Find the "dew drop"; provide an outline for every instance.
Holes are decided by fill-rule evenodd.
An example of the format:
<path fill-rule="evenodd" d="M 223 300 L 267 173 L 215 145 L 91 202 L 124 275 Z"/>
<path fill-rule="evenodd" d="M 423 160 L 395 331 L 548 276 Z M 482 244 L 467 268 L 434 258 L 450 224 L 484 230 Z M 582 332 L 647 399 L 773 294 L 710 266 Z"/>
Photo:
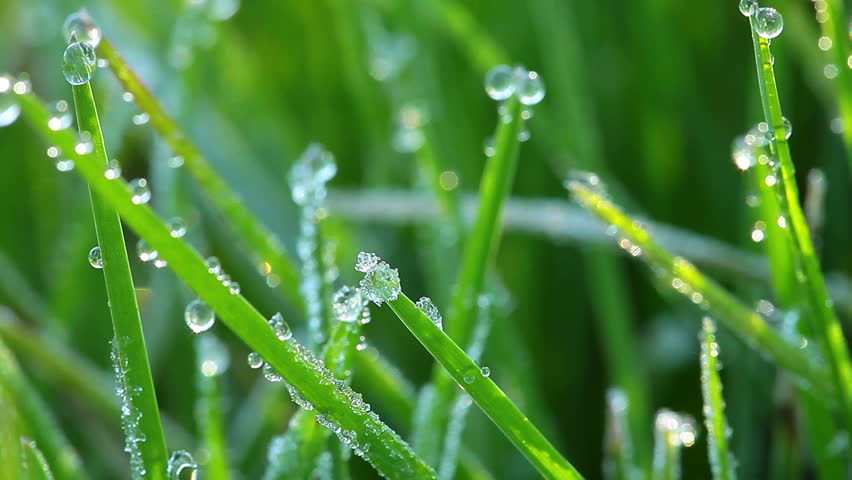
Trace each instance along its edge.
<path fill-rule="evenodd" d="M 298 204 L 303 206 L 316 204 L 324 198 L 326 194 L 325 184 L 334 177 L 337 171 L 337 167 L 333 155 L 318 143 L 311 143 L 291 169 L 288 178 L 291 189 L 292 199 Z"/>
<path fill-rule="evenodd" d="M 430 321 L 440 329 L 443 330 L 442 317 L 438 309 L 429 297 L 421 297 L 416 303 L 416 307 L 428 317 Z"/>
<path fill-rule="evenodd" d="M 205 265 L 207 268 L 209 273 L 217 275 L 221 272 L 221 265 L 219 259 L 214 256 L 210 256 L 205 261 Z"/>
<path fill-rule="evenodd" d="M 486 92 L 492 99 L 500 101 L 505 100 L 512 96 L 518 85 L 517 85 L 514 72 L 512 68 L 506 65 L 497 65 L 490 70 L 486 75 L 485 82 L 485 88 Z"/>
<path fill-rule="evenodd" d="M 149 113 L 143 112 L 132 116 L 131 120 L 134 125 L 144 125 L 148 123 L 150 119 Z"/>
<path fill-rule="evenodd" d="M 98 269 L 102 269 L 104 265 L 100 247 L 96 246 L 89 251 L 88 258 L 89 263 L 93 268 Z"/>
<path fill-rule="evenodd" d="M 167 466 L 167 472 L 170 480 L 196 480 L 198 475 L 198 466 L 194 459 L 187 451 L 181 450 L 177 450 L 170 455 Z"/>
<path fill-rule="evenodd" d="M 104 177 L 109 180 L 118 179 L 121 175 L 122 170 L 118 161 L 113 159 L 108 162 L 108 166 L 104 173 Z"/>
<path fill-rule="evenodd" d="M 20 114 L 20 106 L 14 97 L 11 93 L 13 87 L 14 79 L 6 75 L 2 75 L 0 78 L 0 127 L 4 127 L 13 124 Z"/>
<path fill-rule="evenodd" d="M 783 19 L 781 15 L 776 9 L 768 7 L 763 7 L 758 9 L 754 14 L 755 29 L 759 36 L 766 39 L 772 39 L 780 35 L 783 29 Z"/>
<path fill-rule="evenodd" d="M 293 335 L 291 328 L 280 313 L 275 313 L 268 321 L 268 322 L 277 338 L 282 341 L 287 341 L 292 339 Z"/>
<path fill-rule="evenodd" d="M 758 7 L 758 3 L 757 0 L 740 0 L 739 5 L 739 9 L 743 16 L 749 17 L 753 15 L 755 11 Z"/>
<path fill-rule="evenodd" d="M 256 352 L 252 352 L 248 354 L 247 359 L 248 365 L 253 369 L 258 369 L 262 367 L 264 362 L 260 354 Z"/>
<path fill-rule="evenodd" d="M 163 268 L 167 266 L 167 261 L 161 258 L 156 258 L 153 262 L 154 267 L 159 269 Z"/>
<path fill-rule="evenodd" d="M 539 74 L 533 71 L 522 71 L 518 80 L 517 91 L 519 101 L 525 105 L 534 105 L 539 103 L 545 96 L 545 89 L 544 84 Z"/>
<path fill-rule="evenodd" d="M 179 155 L 171 157 L 170 157 L 167 162 L 168 166 L 171 168 L 177 168 L 181 167 L 184 163 L 184 157 Z"/>
<path fill-rule="evenodd" d="M 262 368 L 262 372 L 266 380 L 270 382 L 275 383 L 282 382 L 283 378 L 277 373 L 271 365 L 267 364 L 263 364 Z"/>
<path fill-rule="evenodd" d="M 241 290 L 239 283 L 238 283 L 234 281 L 231 281 L 224 285 L 229 288 L 229 292 L 230 294 L 235 295 L 239 294 Z"/>
<path fill-rule="evenodd" d="M 491 372 L 490 371 L 489 367 L 482 367 L 481 370 L 481 375 L 486 378 L 489 377 Z"/>
<path fill-rule="evenodd" d="M 333 298 L 333 312 L 338 321 L 349 323 L 353 323 L 362 318 L 362 312 L 367 304 L 367 301 L 358 289 L 347 286 L 342 286 L 335 294 Z"/>
<path fill-rule="evenodd" d="M 178 217 L 174 217 L 168 221 L 167 225 L 172 238 L 181 238 L 186 234 L 187 230 L 186 224 L 182 218 Z"/>
<path fill-rule="evenodd" d="M 365 275 L 360 282 L 361 291 L 367 298 L 378 306 L 387 301 L 393 301 L 397 299 L 401 290 L 399 275 L 397 270 L 392 268 L 386 262 L 382 261 L 374 254 L 364 254 L 369 256 L 371 262 L 378 262 L 371 268 L 365 271 Z M 356 263 L 356 270 L 362 271 Z"/>
<path fill-rule="evenodd" d="M 362 351 L 366 350 L 367 346 L 368 346 L 366 340 L 365 336 L 360 336 L 359 339 L 358 343 L 356 345 L 356 350 L 358 351 Z"/>
<path fill-rule="evenodd" d="M 787 117 L 782 117 L 782 121 L 783 127 L 785 134 L 785 139 L 790 139 L 792 135 L 792 124 L 789 119 L 785 118 Z"/>
<path fill-rule="evenodd" d="M 138 205 L 147 203 L 151 198 L 151 191 L 148 182 L 145 178 L 138 178 L 130 181 L 128 184 L 131 192 L 131 199 L 132 203 Z"/>
<path fill-rule="evenodd" d="M 520 131 L 518 133 L 517 138 L 519 142 L 524 142 L 528 141 L 531 137 L 531 135 L 529 129 L 525 127 L 522 127 Z"/>
<path fill-rule="evenodd" d="M 195 334 L 206 331 L 212 327 L 215 322 L 215 315 L 212 309 L 205 303 L 199 299 L 197 299 L 190 302 L 187 306 L 184 313 L 184 318 L 187 325 Z"/>
<path fill-rule="evenodd" d="M 137 243 L 137 255 L 139 259 L 143 262 L 149 262 L 154 260 L 158 258 L 158 251 L 150 246 L 144 239 L 140 239 Z"/>
<path fill-rule="evenodd" d="M 52 109 L 51 115 L 48 121 L 48 127 L 54 131 L 64 130 L 70 127 L 72 123 L 72 116 L 68 110 L 68 103 L 64 100 L 59 100 Z"/>
<path fill-rule="evenodd" d="M 492 157 L 496 154 L 495 143 L 495 136 L 490 136 L 485 138 L 483 142 L 483 150 L 486 157 Z"/>
<path fill-rule="evenodd" d="M 62 28 L 67 42 L 79 41 L 87 43 L 94 48 L 98 46 L 101 40 L 102 36 L 101 30 L 94 22 L 88 12 L 84 9 L 69 15 L 65 20 Z"/>
<path fill-rule="evenodd" d="M 464 383 L 469 385 L 473 383 L 474 383 L 476 377 L 472 374 L 467 374 L 463 376 L 463 379 Z"/>
<path fill-rule="evenodd" d="M 82 85 L 88 83 L 91 79 L 93 73 L 97 67 L 97 58 L 94 49 L 90 44 L 83 42 L 76 42 L 70 44 L 66 49 L 63 55 L 62 72 L 67 82 L 72 85 Z"/>

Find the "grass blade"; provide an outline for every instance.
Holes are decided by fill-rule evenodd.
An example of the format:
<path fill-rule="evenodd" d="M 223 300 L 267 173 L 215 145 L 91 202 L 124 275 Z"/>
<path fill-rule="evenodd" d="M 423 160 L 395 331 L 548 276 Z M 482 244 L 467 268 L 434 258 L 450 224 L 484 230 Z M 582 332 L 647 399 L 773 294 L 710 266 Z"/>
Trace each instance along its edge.
<path fill-rule="evenodd" d="M 136 297 L 120 220 L 118 212 L 103 198 L 92 192 L 91 201 L 97 236 L 103 262 L 103 269 L 115 337 L 115 343 L 118 365 L 123 367 L 128 400 L 139 416 L 136 427 L 146 440 L 134 442 L 138 448 L 139 461 L 138 468 L 132 465 L 134 475 L 148 475 L 154 480 L 165 479 L 166 465 L 168 456 L 149 364 Z M 75 108 L 80 132 L 89 132 L 93 146 L 93 155 L 74 162 L 82 169 L 84 164 L 93 170 L 102 171 L 109 165 L 90 82 L 73 86 Z M 73 151 L 75 147 L 63 145 L 61 152 Z M 135 453 L 131 453 L 131 464 L 135 462 Z"/>
<path fill-rule="evenodd" d="M 518 135 L 524 123 L 521 113 L 523 105 L 513 96 L 505 105 L 510 119 L 509 123 L 500 122 L 495 137 L 495 153 L 487 165 L 481 182 L 478 214 L 464 247 L 461 264 L 456 283 L 452 291 L 451 302 L 446 323 L 447 333 L 457 344 L 468 345 L 473 338 L 476 301 L 482 291 L 486 270 L 489 266 L 497 249 L 500 234 L 499 223 L 504 203 L 509 194 L 516 169 L 519 146 Z M 417 423 L 425 428 L 416 428 L 414 434 L 414 444 L 423 457 L 433 465 L 439 462 L 450 420 L 451 407 L 456 394 L 455 386 L 443 370 L 437 366 L 433 369 L 432 380 L 434 395 L 431 401 L 424 404 L 425 421 Z"/>
<path fill-rule="evenodd" d="M 825 0 L 818 4 L 824 6 L 824 11 L 816 13 L 822 34 L 831 40 L 831 46 L 828 50 L 830 61 L 836 68 L 837 74 L 833 81 L 836 92 L 839 114 L 844 127 L 842 132 L 850 174 L 852 174 L 852 62 L 852 47 L 850 47 L 850 36 L 847 24 L 848 20 L 844 11 L 844 0 Z"/>
<path fill-rule="evenodd" d="M 210 274 L 201 256 L 181 239 L 172 237 L 168 228 L 148 206 L 132 204 L 129 186 L 122 181 L 105 179 L 104 168 L 93 164 L 74 152 L 75 137 L 67 131 L 51 131 L 47 126 L 48 114 L 42 102 L 32 94 L 18 95 L 23 114 L 38 132 L 68 155 L 78 166 L 75 170 L 84 178 L 97 197 L 118 210 L 121 217 L 167 261 L 170 268 L 205 302 L 214 310 L 225 325 L 261 356 L 319 412 L 330 418 L 345 431 L 354 432 L 359 446 L 366 458 L 380 474 L 395 478 L 435 478 L 435 474 L 408 446 L 400 437 L 382 422 L 373 411 L 366 415 L 355 413 L 349 405 L 349 397 L 353 392 L 338 389 L 331 381 L 332 374 L 306 349 L 295 341 L 281 342 L 269 326 L 266 319 L 242 296 L 230 293 L 214 275 Z"/>
<path fill-rule="evenodd" d="M 716 328 L 713 320 L 705 316 L 702 321 L 701 348 L 700 364 L 701 368 L 701 383 L 704 402 L 705 424 L 708 435 L 709 458 L 714 480 L 735 480 L 734 461 L 728 449 L 729 428 L 724 412 L 724 400 L 722 396 L 722 384 L 718 372 L 721 367 L 718 357 L 719 349 L 715 334 Z"/>
<path fill-rule="evenodd" d="M 688 418 L 663 408 L 657 413 L 655 421 L 653 466 L 652 476 L 653 480 L 681 480 L 681 450 L 683 445 L 690 445 L 694 438 L 694 432 Z M 683 434 L 689 435 L 691 431 L 693 435 L 691 439 L 687 438 L 687 442 L 684 442 Z"/>
<path fill-rule="evenodd" d="M 794 169 L 774 73 L 774 64 L 769 41 L 758 34 L 755 18 L 754 14 L 749 19 L 751 27 L 757 75 L 766 123 L 772 133 L 770 147 L 779 164 L 781 185 L 790 217 L 790 225 L 798 252 L 804 280 L 801 286 L 808 303 L 809 332 L 816 338 L 821 351 L 829 368 L 830 376 L 839 399 L 839 404 L 848 428 L 852 428 L 852 364 L 841 328 L 831 305 L 820 266 L 812 243 L 808 226 L 800 204 Z"/>
<path fill-rule="evenodd" d="M 404 294 L 400 294 L 398 298 L 387 302 L 396 315 L 453 379 L 493 421 L 516 447 L 536 468 L 546 479 L 582 479 L 582 477 L 505 395 L 481 370 L 448 335 L 440 329 Z"/>
<path fill-rule="evenodd" d="M 800 349 L 790 344 L 767 323 L 765 319 L 744 305 L 682 257 L 675 257 L 655 243 L 641 224 L 628 217 L 600 193 L 593 190 L 601 182 L 594 176 L 594 181 L 588 186 L 577 180 L 567 181 L 566 185 L 579 203 L 608 224 L 616 228 L 623 239 L 622 247 L 648 262 L 654 272 L 665 277 L 675 290 L 711 312 L 752 346 L 762 351 L 775 364 L 797 375 L 825 394 L 830 395 L 833 389 L 823 371 L 816 367 Z"/>
<path fill-rule="evenodd" d="M 230 361 L 226 347 L 214 336 L 210 335 L 199 336 L 196 345 L 200 372 L 197 376 L 197 384 L 199 393 L 196 411 L 204 446 L 208 453 L 209 460 L 206 465 L 205 472 L 205 478 L 212 480 L 227 480 L 231 478 L 230 472 L 228 451 L 225 432 L 225 423 L 224 419 L 221 376 L 227 368 Z"/>
<path fill-rule="evenodd" d="M 624 391 L 618 388 L 611 388 L 607 393 L 607 417 L 604 452 L 604 463 L 603 467 L 604 477 L 608 480 L 633 480 L 636 476 L 636 468 L 633 457 L 633 447 L 629 429 L 629 421 L 627 417 L 628 399 Z"/>
<path fill-rule="evenodd" d="M 22 453 L 24 458 L 23 463 L 26 474 L 25 478 L 29 480 L 54 480 L 54 476 L 44 455 L 38 447 L 35 441 L 21 438 Z"/>
<path fill-rule="evenodd" d="M 222 178 L 217 174 L 199 151 L 146 87 L 115 49 L 108 39 L 103 37 L 98 47 L 98 54 L 109 62 L 109 66 L 127 92 L 133 93 L 135 103 L 141 111 L 148 114 L 152 125 L 168 144 L 174 153 L 183 158 L 184 166 L 206 193 L 212 204 L 226 217 L 233 228 L 240 233 L 252 250 L 258 263 L 267 262 L 270 266 L 270 274 L 278 275 L 281 293 L 298 307 L 303 305 L 298 292 L 298 275 L 293 263 L 287 256 L 280 241 L 247 209 Z"/>

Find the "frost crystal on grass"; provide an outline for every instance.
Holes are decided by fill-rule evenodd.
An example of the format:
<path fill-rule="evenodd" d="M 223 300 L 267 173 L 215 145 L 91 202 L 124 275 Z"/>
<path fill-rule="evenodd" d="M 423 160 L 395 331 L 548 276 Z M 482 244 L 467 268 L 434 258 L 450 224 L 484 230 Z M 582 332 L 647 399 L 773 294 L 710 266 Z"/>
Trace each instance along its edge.
<path fill-rule="evenodd" d="M 383 302 L 396 300 L 401 292 L 400 281 L 398 271 L 372 253 L 360 252 L 355 266 L 356 270 L 364 272 L 365 276 L 360 282 L 361 291 L 368 299 L 380 307 Z"/>
<path fill-rule="evenodd" d="M 416 307 L 428 317 L 439 329 L 443 330 L 442 317 L 438 309 L 429 297 L 421 297 L 416 303 Z"/>
<path fill-rule="evenodd" d="M 140 393 L 134 389 L 129 388 L 126 382 L 127 366 L 127 360 L 120 355 L 118 345 L 119 341 L 128 341 L 123 338 L 111 340 L 111 358 L 115 375 L 115 389 L 121 405 L 120 409 L 122 428 L 125 438 L 125 444 L 124 451 L 130 455 L 131 479 L 136 480 L 144 479 L 146 472 L 139 443 L 144 442 L 146 437 L 139 427 L 139 422 L 141 418 L 141 413 L 134 405 L 134 398 Z"/>

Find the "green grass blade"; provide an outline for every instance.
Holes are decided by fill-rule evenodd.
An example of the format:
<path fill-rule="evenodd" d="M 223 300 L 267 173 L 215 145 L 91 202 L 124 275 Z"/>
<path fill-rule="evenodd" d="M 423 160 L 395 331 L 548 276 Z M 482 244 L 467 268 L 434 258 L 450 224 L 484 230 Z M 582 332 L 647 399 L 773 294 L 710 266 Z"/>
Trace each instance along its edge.
<path fill-rule="evenodd" d="M 168 228 L 148 206 L 132 204 L 129 186 L 122 181 L 106 179 L 103 174 L 104 168 L 93 164 L 74 152 L 75 137 L 68 131 L 51 131 L 47 126 L 48 113 L 40 100 L 31 94 L 18 95 L 23 114 L 38 132 L 68 155 L 77 165 L 75 171 L 83 177 L 97 197 L 116 209 L 129 226 L 167 261 L 170 268 L 205 302 L 214 310 L 225 325 L 261 356 L 319 412 L 325 415 L 346 431 L 355 432 L 358 445 L 363 449 L 367 460 L 382 474 L 394 478 L 435 478 L 435 474 L 408 446 L 400 437 L 382 422 L 374 412 L 365 415 L 354 412 L 349 405 L 348 391 L 339 390 L 330 380 L 331 373 L 302 346 L 294 341 L 282 342 L 275 336 L 266 319 L 242 296 L 230 293 L 215 276 L 209 273 L 202 257 L 183 240 L 172 237 Z"/>
<path fill-rule="evenodd" d="M 715 334 L 716 328 L 713 320 L 705 316 L 702 321 L 701 350 L 700 362 L 701 370 L 701 381 L 704 405 L 705 422 L 708 438 L 709 459 L 714 480 L 736 480 L 733 457 L 729 452 L 728 440 L 729 436 L 727 420 L 724 413 L 724 400 L 722 396 L 722 383 L 718 372 L 721 367 L 718 357 L 719 349 Z"/>
<path fill-rule="evenodd" d="M 491 264 L 499 242 L 501 214 L 505 200 L 509 195 L 517 164 L 519 145 L 518 135 L 524 123 L 521 113 L 523 105 L 513 96 L 506 104 L 507 113 L 511 119 L 508 123 L 500 122 L 495 137 L 495 153 L 486 166 L 480 186 L 480 200 L 478 214 L 464 246 L 460 269 L 451 296 L 451 302 L 446 321 L 447 334 L 459 345 L 467 345 L 472 341 L 475 323 L 476 300 L 482 292 L 486 270 Z M 432 381 L 435 391 L 431 401 L 424 404 L 425 420 L 415 425 L 414 444 L 426 461 L 435 464 L 439 463 L 450 419 L 451 406 L 456 395 L 456 388 L 444 371 L 436 365 L 432 374 Z"/>
<path fill-rule="evenodd" d="M 652 480 L 681 480 L 681 451 L 683 443 L 680 437 L 680 429 L 684 421 L 681 416 L 667 409 L 662 409 L 656 414 L 654 437 L 654 450 L 652 470 Z"/>
<path fill-rule="evenodd" d="M 97 236 L 103 260 L 103 269 L 115 337 L 115 342 L 119 364 L 126 367 L 124 378 L 128 394 L 127 398 L 140 416 L 136 427 L 145 437 L 144 441 L 136 442 L 141 460 L 141 466 L 153 480 L 164 479 L 168 456 L 147 355 L 139 311 L 119 214 L 106 200 L 95 192 L 91 192 L 91 201 Z M 73 86 L 74 101 L 78 125 L 81 132 L 89 132 L 93 146 L 93 154 L 74 162 L 82 169 L 84 164 L 93 171 L 103 172 L 109 164 L 90 83 Z M 74 146 L 62 145 L 61 152 L 73 151 Z"/>
<path fill-rule="evenodd" d="M 846 150 L 847 161 L 849 162 L 849 171 L 852 175 L 852 120 L 852 63 L 852 36 L 849 32 L 848 19 L 844 10 L 844 0 L 826 0 L 819 3 L 826 8 L 822 13 L 818 13 L 818 18 L 822 35 L 829 38 L 832 43 L 827 53 L 830 58 L 830 63 L 836 65 L 837 75 L 833 80 L 836 92 L 839 114 L 844 126 L 842 134 Z"/>
<path fill-rule="evenodd" d="M 608 480 L 634 480 L 636 473 L 636 465 L 634 464 L 632 440 L 630 435 L 628 415 L 629 401 L 624 391 L 618 388 L 611 388 L 607 393 L 606 427 L 604 451 L 604 462 L 603 466 L 604 478 Z"/>
<path fill-rule="evenodd" d="M 829 369 L 841 410 L 848 428 L 852 428 L 852 364 L 841 328 L 830 302 L 819 262 L 810 237 L 810 232 L 800 204 L 794 166 L 787 138 L 774 71 L 774 63 L 770 49 L 770 42 L 757 33 L 754 16 L 750 16 L 750 21 L 758 80 L 766 123 L 774 135 L 770 144 L 780 166 L 780 179 L 789 215 L 790 225 L 799 255 L 804 280 L 802 288 L 808 301 L 809 332 L 815 337 Z"/>
<path fill-rule="evenodd" d="M 54 480 L 50 466 L 41 450 L 38 447 L 35 441 L 23 438 L 21 438 L 21 442 L 23 457 L 23 463 L 26 474 L 25 480 Z"/>
<path fill-rule="evenodd" d="M 133 94 L 135 103 L 141 111 L 148 113 L 151 124 L 168 144 L 175 154 L 183 157 L 185 167 L 206 193 L 211 202 L 228 220 L 231 225 L 245 240 L 250 247 L 258 263 L 267 262 L 271 269 L 270 273 L 278 276 L 280 289 L 283 295 L 296 305 L 302 307 L 302 301 L 298 291 L 298 275 L 293 263 L 287 256 L 280 241 L 250 212 L 216 172 L 177 124 L 169 115 L 120 55 L 107 38 L 103 38 L 98 46 L 97 53 L 109 62 L 109 67 L 127 91 Z"/>
<path fill-rule="evenodd" d="M 23 374 L 17 361 L 5 344 L 0 341 L 0 391 L 5 391 L 14 406 L 9 411 L 14 412 L 22 431 L 28 431 L 28 435 L 37 440 L 51 464 L 55 468 L 60 479 L 80 479 L 85 478 L 80 459 L 65 437 L 59 425 L 46 404 Z M 0 454 L 0 460 L 4 455 Z M 15 465 L 20 463 L 16 460 Z"/>
<path fill-rule="evenodd" d="M 759 315 L 747 307 L 683 258 L 673 256 L 654 242 L 639 222 L 635 222 L 603 196 L 579 181 L 569 181 L 566 185 L 579 203 L 608 224 L 618 229 L 618 234 L 628 242 L 623 245 L 649 263 L 653 270 L 667 279 L 675 290 L 712 313 L 743 338 L 747 343 L 763 352 L 775 364 L 797 375 L 825 394 L 830 395 L 833 389 L 823 371 L 816 367 L 800 349 L 790 344 Z"/>
<path fill-rule="evenodd" d="M 398 298 L 387 302 L 396 315 L 453 379 L 493 421 L 516 447 L 536 468 L 547 479 L 579 479 L 583 478 L 506 396 L 493 381 L 482 373 L 479 366 L 465 354 L 457 344 L 439 328 L 402 293 Z"/>
<path fill-rule="evenodd" d="M 226 439 L 221 376 L 230 360 L 225 346 L 214 336 L 210 334 L 198 338 L 196 344 L 199 367 L 197 378 L 198 397 L 196 410 L 196 414 L 204 446 L 208 454 L 208 460 L 204 473 L 204 477 L 210 480 L 227 480 L 231 479 L 229 457 Z"/>

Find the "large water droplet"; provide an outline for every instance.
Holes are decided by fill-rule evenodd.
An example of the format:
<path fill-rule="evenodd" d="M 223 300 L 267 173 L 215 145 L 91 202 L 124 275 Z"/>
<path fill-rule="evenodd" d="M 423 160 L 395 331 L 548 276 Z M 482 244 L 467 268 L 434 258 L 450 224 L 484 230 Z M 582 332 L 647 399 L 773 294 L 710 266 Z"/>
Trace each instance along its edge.
<path fill-rule="evenodd" d="M 525 105 L 534 105 L 539 103 L 545 96 L 545 88 L 542 80 L 539 74 L 533 71 L 522 71 L 518 80 L 517 91 L 519 101 Z"/>
<path fill-rule="evenodd" d="M 194 333 L 200 333 L 210 329 L 215 322 L 215 315 L 213 310 L 205 303 L 199 299 L 197 299 L 190 302 L 187 306 L 184 313 L 184 318 L 187 325 Z"/>
<path fill-rule="evenodd" d="M 780 35 L 783 29 L 783 19 L 781 15 L 776 9 L 768 7 L 764 7 L 758 9 L 754 15 L 755 29 L 759 36 L 766 39 L 771 39 Z"/>
<path fill-rule="evenodd" d="M 178 217 L 175 217 L 168 221 L 167 225 L 169 229 L 171 237 L 176 238 L 181 238 L 186 234 L 187 230 L 186 224 L 182 218 Z"/>
<path fill-rule="evenodd" d="M 0 78 L 0 127 L 4 127 L 13 123 L 20 116 L 20 106 L 17 102 L 12 92 L 14 82 L 13 78 L 7 75 L 2 75 Z"/>
<path fill-rule="evenodd" d="M 94 49 L 90 44 L 83 42 L 76 42 L 70 44 L 66 49 L 63 56 L 62 71 L 67 82 L 72 85 L 82 85 L 88 83 L 97 67 L 97 58 Z"/>
<path fill-rule="evenodd" d="M 257 369 L 262 367 L 264 362 L 260 354 L 256 352 L 250 352 L 247 357 L 247 361 L 249 366 L 253 369 Z"/>
<path fill-rule="evenodd" d="M 512 68 L 506 65 L 497 65 L 490 70 L 486 75 L 485 82 L 485 88 L 486 92 L 492 99 L 500 101 L 508 99 L 515 92 L 517 85 L 514 73 Z"/>
<path fill-rule="evenodd" d="M 753 15 L 758 8 L 758 4 L 757 0 L 739 0 L 739 10 L 744 16 L 749 17 Z"/>
<path fill-rule="evenodd" d="M 168 460 L 167 471 L 170 480 L 196 480 L 198 475 L 198 466 L 194 459 L 187 451 L 182 450 L 174 451 Z"/>
<path fill-rule="evenodd" d="M 416 307 L 428 317 L 439 329 L 443 330 L 442 317 L 438 309 L 429 297 L 421 297 L 416 303 Z"/>
<path fill-rule="evenodd" d="M 84 9 L 69 15 L 64 22 L 63 29 L 65 40 L 70 43 L 74 41 L 85 42 L 94 48 L 98 46 L 101 40 L 102 36 L 101 30 L 94 22 L 88 12 Z"/>
<path fill-rule="evenodd" d="M 277 338 L 282 341 L 289 341 L 293 336 L 292 330 L 288 324 L 280 313 L 275 313 L 268 321 L 268 322 Z"/>
<path fill-rule="evenodd" d="M 380 260 L 380 258 L 374 254 L 362 252 L 359 255 L 359 261 L 356 265 L 356 269 L 360 271 L 366 270 L 364 278 L 360 282 L 361 292 L 371 301 L 380 307 L 383 302 L 396 300 L 401 290 L 399 275 L 397 270 L 392 268 L 385 262 Z M 366 262 L 361 262 L 362 254 Z M 367 265 L 373 265 L 372 268 L 367 269 Z"/>
<path fill-rule="evenodd" d="M 139 259 L 143 262 L 149 262 L 154 260 L 158 258 L 158 251 L 149 245 L 144 239 L 140 239 L 137 243 L 137 255 Z"/>
<path fill-rule="evenodd" d="M 342 286 L 335 294 L 333 298 L 333 310 L 335 317 L 342 322 L 352 323 L 358 321 L 362 318 L 362 312 L 367 303 L 367 301 L 358 289 L 347 286 Z"/>
<path fill-rule="evenodd" d="M 89 252 L 88 256 L 88 260 L 91 266 L 96 269 L 102 269 L 104 264 L 103 265 L 103 260 L 100 247 L 95 245 Z"/>
<path fill-rule="evenodd" d="M 131 192 L 131 202 L 138 205 L 145 204 L 151 199 L 151 191 L 147 181 L 145 178 L 140 178 L 129 181 L 128 185 Z"/>

